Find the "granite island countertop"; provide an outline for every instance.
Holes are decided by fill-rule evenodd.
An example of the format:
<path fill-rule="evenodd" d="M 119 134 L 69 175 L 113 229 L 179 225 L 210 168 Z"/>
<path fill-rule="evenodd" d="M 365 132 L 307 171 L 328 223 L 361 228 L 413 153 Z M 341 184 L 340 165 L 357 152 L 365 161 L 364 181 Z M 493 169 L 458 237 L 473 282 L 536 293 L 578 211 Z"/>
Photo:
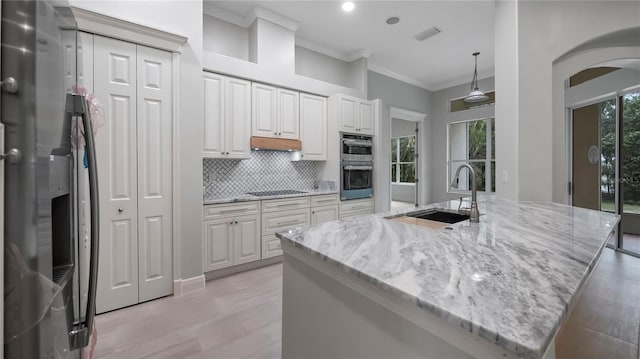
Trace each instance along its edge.
<path fill-rule="evenodd" d="M 263 196 L 258 196 L 247 194 L 224 195 L 220 196 L 209 196 L 203 198 L 204 205 L 221 204 L 238 202 L 255 201 L 276 199 L 323 195 L 338 194 L 339 190 L 319 189 L 311 189 L 309 190 L 302 190 L 304 193 L 289 194 L 285 195 Z"/>
<path fill-rule="evenodd" d="M 383 217 L 404 212 L 369 215 L 330 222 L 315 226 L 297 228 L 276 234 L 284 243 L 289 244 L 387 292 L 391 293 L 424 310 L 524 358 L 541 358 L 578 297 L 580 290 L 597 261 L 606 242 L 619 220 L 618 215 L 545 202 L 515 202 L 488 196 L 479 198 L 480 223 L 461 222 L 447 226 L 453 229 L 434 229 L 390 220 Z M 423 206 L 417 209 L 435 208 L 458 209 L 458 200 Z"/>

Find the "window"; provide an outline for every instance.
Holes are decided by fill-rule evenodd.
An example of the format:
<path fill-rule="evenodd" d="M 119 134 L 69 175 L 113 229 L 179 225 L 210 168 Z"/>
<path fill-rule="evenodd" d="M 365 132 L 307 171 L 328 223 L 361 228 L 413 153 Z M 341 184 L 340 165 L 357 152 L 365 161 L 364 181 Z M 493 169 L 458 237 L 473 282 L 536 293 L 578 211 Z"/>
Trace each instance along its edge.
<path fill-rule="evenodd" d="M 415 183 L 415 149 L 416 139 L 415 134 L 411 136 L 399 137 L 391 139 L 391 181 L 394 183 Z"/>
<path fill-rule="evenodd" d="M 459 122 L 449 124 L 448 133 L 448 167 L 447 186 L 448 192 L 468 192 L 471 188 L 471 178 L 467 170 L 461 170 L 459 180 L 459 189 L 454 189 L 450 188 L 452 182 L 455 176 L 455 172 L 459 165 L 467 163 L 472 166 L 476 174 L 476 183 L 478 192 L 483 191 L 488 193 L 495 192 L 495 119 L 484 119 Z"/>

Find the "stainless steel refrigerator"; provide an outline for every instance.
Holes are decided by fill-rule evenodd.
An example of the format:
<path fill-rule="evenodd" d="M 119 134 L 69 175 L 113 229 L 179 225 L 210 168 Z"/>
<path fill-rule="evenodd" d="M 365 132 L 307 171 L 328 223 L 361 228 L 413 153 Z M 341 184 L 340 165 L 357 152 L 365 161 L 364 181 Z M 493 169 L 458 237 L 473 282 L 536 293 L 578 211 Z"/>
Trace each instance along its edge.
<path fill-rule="evenodd" d="M 0 111 L 5 137 L 0 157 L 4 172 L 4 351 L 5 358 L 54 358 L 79 357 L 78 349 L 87 345 L 94 319 L 98 250 L 98 217 L 97 178 L 92 131 L 85 98 L 73 93 L 77 79 L 77 34 L 75 20 L 67 4 L 59 1 L 1 0 L 1 92 Z M 78 255 L 79 237 L 78 213 L 83 209 L 79 207 L 77 191 L 80 176 L 88 176 L 91 231 L 89 259 Z M 88 298 L 85 306 L 81 304 L 79 289 L 82 281 L 88 282 Z M 74 131 L 83 133 L 83 144 L 75 143 Z M 80 273 L 79 267 L 89 267 L 88 273 Z"/>

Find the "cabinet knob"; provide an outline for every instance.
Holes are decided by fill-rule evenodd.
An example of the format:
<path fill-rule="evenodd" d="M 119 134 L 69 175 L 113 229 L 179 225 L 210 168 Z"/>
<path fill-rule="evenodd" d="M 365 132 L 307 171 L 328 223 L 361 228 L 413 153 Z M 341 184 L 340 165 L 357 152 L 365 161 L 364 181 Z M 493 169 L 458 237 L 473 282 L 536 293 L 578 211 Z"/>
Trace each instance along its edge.
<path fill-rule="evenodd" d="M 278 133 L 276 132 L 274 132 L 274 135 L 278 135 Z"/>
<path fill-rule="evenodd" d="M 121 213 L 125 210 L 122 208 L 118 208 L 118 212 Z"/>
<path fill-rule="evenodd" d="M 281 135 L 283 133 L 279 132 L 278 135 Z"/>

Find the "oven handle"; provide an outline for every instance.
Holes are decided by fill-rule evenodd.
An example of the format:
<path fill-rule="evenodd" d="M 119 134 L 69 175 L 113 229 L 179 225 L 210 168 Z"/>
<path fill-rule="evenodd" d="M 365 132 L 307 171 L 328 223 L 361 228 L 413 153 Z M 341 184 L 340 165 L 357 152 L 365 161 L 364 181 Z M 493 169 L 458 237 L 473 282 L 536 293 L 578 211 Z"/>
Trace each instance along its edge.
<path fill-rule="evenodd" d="M 372 170 L 373 168 L 373 166 L 369 165 L 345 165 L 343 166 L 344 170 Z"/>
<path fill-rule="evenodd" d="M 367 141 L 350 139 L 343 139 L 343 143 L 348 146 L 371 147 L 373 147 L 373 143 L 371 141 Z"/>

